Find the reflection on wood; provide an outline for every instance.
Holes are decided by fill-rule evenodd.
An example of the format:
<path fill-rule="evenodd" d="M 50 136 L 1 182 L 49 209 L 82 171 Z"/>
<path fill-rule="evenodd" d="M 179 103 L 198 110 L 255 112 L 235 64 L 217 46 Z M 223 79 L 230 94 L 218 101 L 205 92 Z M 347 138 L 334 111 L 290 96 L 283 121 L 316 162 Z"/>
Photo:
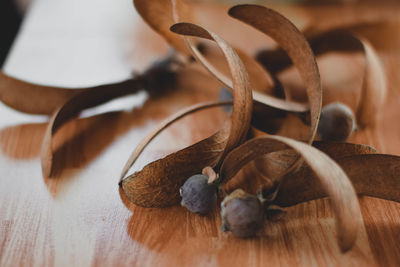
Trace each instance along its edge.
<path fill-rule="evenodd" d="M 220 85 L 204 74 L 192 69 L 182 75 L 179 89 L 164 98 L 147 100 L 142 106 L 128 111 L 110 113 L 71 121 L 60 130 L 56 137 L 57 157 L 63 170 L 57 178 L 44 180 L 41 174 L 39 152 L 46 124 L 25 123 L 32 117 L 19 114 L 0 103 L 0 245 L 0 266 L 242 266 L 283 265 L 312 266 L 396 266 L 400 261 L 400 204 L 366 197 L 360 199 L 364 223 L 354 248 L 346 254 L 342 254 L 337 246 L 333 212 L 327 199 L 313 201 L 288 208 L 286 218 L 277 222 L 265 222 L 263 229 L 257 238 L 242 240 L 220 230 L 221 222 L 218 206 L 209 216 L 203 217 L 191 214 L 185 209 L 178 206 L 164 209 L 144 209 L 131 204 L 118 190 L 119 175 L 125 161 L 142 137 L 152 129 L 155 124 L 170 114 L 193 103 L 217 98 Z M 398 121 L 400 77 L 398 73 L 400 56 L 399 50 L 378 50 L 388 72 L 389 90 L 387 106 L 375 128 L 370 128 L 354 133 L 349 141 L 373 145 L 379 152 L 400 155 L 400 125 Z M 156 157 L 160 157 L 191 143 L 198 141 L 214 132 L 227 117 L 221 109 L 212 109 L 184 119 L 164 132 L 151 143 L 132 170 L 137 170 Z M 350 94 L 352 98 L 345 101 L 357 104 L 353 97 L 360 88 L 361 76 L 357 71 L 362 63 L 341 56 L 340 60 L 331 60 L 337 67 L 331 68 L 328 57 L 321 67 L 321 76 L 336 75 L 334 81 L 323 78 L 324 85 L 329 91 L 325 96 L 324 102 L 329 103 L 332 99 Z M 28 43 L 19 43 L 9 62 L 9 69 L 18 69 L 31 48 L 27 37 L 20 39 Z M 241 186 L 252 189 L 245 179 L 258 173 L 248 168 L 241 171 L 227 186 Z M 297 74 L 287 73 L 281 77 L 285 85 L 291 85 Z M 302 131 L 294 133 L 290 127 L 283 127 L 279 133 L 299 137 Z M 36 10 L 28 21 L 44 18 Z M 333 92 L 339 86 L 346 89 L 337 94 Z M 147 40 L 151 40 L 156 35 L 146 32 Z M 347 66 L 340 69 L 340 64 Z"/>

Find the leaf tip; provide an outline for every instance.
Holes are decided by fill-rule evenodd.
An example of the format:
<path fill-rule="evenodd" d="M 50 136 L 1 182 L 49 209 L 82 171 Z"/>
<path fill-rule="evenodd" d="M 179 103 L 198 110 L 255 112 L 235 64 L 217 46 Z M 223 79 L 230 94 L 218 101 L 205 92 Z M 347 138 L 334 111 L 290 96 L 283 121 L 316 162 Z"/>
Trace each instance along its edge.
<path fill-rule="evenodd" d="M 170 25 L 170 29 L 169 27 L 170 31 L 175 33 L 179 34 L 179 30 L 181 29 L 183 24 L 184 24 L 186 23 L 179 22 L 177 23 L 176 23 L 171 26 Z"/>
<path fill-rule="evenodd" d="M 228 13 L 229 15 L 234 17 L 237 11 L 238 12 L 241 8 L 251 6 L 255 6 L 257 5 L 243 4 L 239 4 L 237 5 L 236 5 L 232 7 L 228 10 Z"/>

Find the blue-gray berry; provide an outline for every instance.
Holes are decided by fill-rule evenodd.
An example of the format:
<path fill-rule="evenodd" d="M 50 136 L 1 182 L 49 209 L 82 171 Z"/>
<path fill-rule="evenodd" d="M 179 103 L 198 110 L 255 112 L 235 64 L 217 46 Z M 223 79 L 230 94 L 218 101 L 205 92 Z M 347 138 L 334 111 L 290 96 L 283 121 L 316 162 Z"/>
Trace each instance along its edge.
<path fill-rule="evenodd" d="M 323 141 L 345 141 L 356 127 L 354 115 L 351 109 L 347 106 L 341 103 L 337 102 L 324 106 L 321 112 L 321 116 L 318 128 L 318 134 Z"/>
<path fill-rule="evenodd" d="M 257 232 L 263 224 L 263 206 L 257 197 L 253 195 L 249 194 L 245 192 L 241 189 L 237 189 L 224 199 L 221 205 L 221 214 L 223 222 L 222 229 L 225 231 L 231 231 L 235 236 L 240 237 L 250 237 L 255 236 Z"/>
<path fill-rule="evenodd" d="M 180 189 L 180 194 L 182 198 L 181 205 L 184 206 L 192 212 L 197 213 L 204 215 L 211 211 L 215 204 L 217 197 L 217 186 L 212 183 L 208 183 L 209 176 L 201 174 L 197 174 L 199 175 L 194 175 L 189 178 Z"/>

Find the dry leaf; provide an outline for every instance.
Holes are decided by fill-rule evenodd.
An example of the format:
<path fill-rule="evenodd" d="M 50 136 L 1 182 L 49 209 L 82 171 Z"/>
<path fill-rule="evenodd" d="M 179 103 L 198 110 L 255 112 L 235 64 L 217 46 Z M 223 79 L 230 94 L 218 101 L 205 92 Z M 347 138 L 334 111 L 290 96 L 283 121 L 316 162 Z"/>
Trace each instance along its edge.
<path fill-rule="evenodd" d="M 192 10 L 187 6 L 183 0 L 172 1 L 174 2 L 173 4 L 171 0 L 133 0 L 136 9 L 141 16 L 146 22 L 149 25 L 158 33 L 173 47 L 178 51 L 183 54 L 189 56 L 190 54 L 182 38 L 170 32 L 169 28 L 173 24 L 182 20 L 190 22 L 196 22 Z M 179 18 L 181 20 L 177 20 L 178 18 L 173 16 L 173 7 L 179 11 Z"/>
<path fill-rule="evenodd" d="M 135 0 L 135 6 L 142 18 L 174 48 L 188 57 L 189 50 L 186 49 L 183 38 L 173 33 L 169 30 L 170 26 L 177 22 L 187 22 L 196 23 L 197 21 L 192 10 L 187 5 L 185 1 L 179 0 L 168 1 L 162 0 L 149 1 Z M 248 73 L 251 78 L 254 89 L 262 92 L 271 93 L 274 86 L 274 81 L 257 61 L 240 50 L 235 48 L 236 51 L 246 67 Z M 220 63 L 225 60 L 215 51 L 214 47 L 204 43 L 202 45 L 207 52 L 205 54 L 207 59 L 214 63 L 218 70 L 217 72 L 226 70 L 228 72 L 230 71 L 224 67 L 226 66 Z M 232 83 L 230 83 L 230 89 L 232 89 Z M 198 45 L 192 45 L 196 47 Z M 229 74 L 225 72 L 224 74 Z"/>
<path fill-rule="evenodd" d="M 287 169 L 294 163 L 297 158 L 297 154 L 292 150 L 283 150 L 268 154 L 254 160 L 253 165 L 256 170 L 268 183 L 273 185 L 276 184 L 283 179 L 283 175 L 287 173 Z M 343 143 L 327 143 L 321 142 L 318 144 L 316 144 L 317 148 L 326 154 L 334 160 L 347 156 L 351 155 L 364 154 L 371 154 L 376 153 L 375 149 L 369 146 L 357 144 Z"/>
<path fill-rule="evenodd" d="M 400 202 L 400 180 L 399 176 L 400 166 L 400 157 L 398 156 L 379 154 L 365 154 L 363 155 L 353 155 L 336 159 L 336 161 L 346 173 L 350 179 L 357 193 L 361 195 L 370 196 L 393 201 Z M 304 166 L 295 172 L 290 174 L 282 183 L 277 197 L 275 203 L 281 206 L 291 206 L 300 203 L 328 196 L 309 167 Z"/>
<path fill-rule="evenodd" d="M 248 76 L 244 66 L 239 57 L 232 47 L 217 35 L 197 25 L 189 23 L 176 23 L 171 28 L 172 31 L 180 34 L 194 36 L 211 40 L 214 40 L 223 53 L 226 59 L 232 75 L 232 83 L 234 104 L 231 120 L 230 138 L 228 140 L 226 148 L 220 157 L 222 158 L 239 143 L 243 142 L 249 128 L 251 118 L 252 102 L 252 91 L 248 80 Z M 196 47 L 196 50 L 192 50 L 192 52 L 197 53 L 195 51 L 199 52 Z M 240 88 L 243 87 L 243 89 L 239 90 L 235 88 Z M 237 111 L 240 106 L 241 112 Z M 186 41 L 190 42 L 186 37 Z"/>
<path fill-rule="evenodd" d="M 228 129 L 223 129 L 212 136 L 184 149 L 169 155 L 166 157 L 146 165 L 142 170 L 131 175 L 124 179 L 121 184 L 123 190 L 130 201 L 139 206 L 148 207 L 167 207 L 179 203 L 180 200 L 179 189 L 187 178 L 197 173 L 201 173 L 202 169 L 206 166 L 215 166 L 218 162 L 220 156 L 226 145 Z"/>
<path fill-rule="evenodd" d="M 254 101 L 282 110 L 294 112 L 306 112 L 310 109 L 307 104 L 294 102 L 281 99 L 259 92 L 260 91 L 269 91 L 273 88 L 264 72 L 263 76 L 257 76 L 258 82 L 254 82 L 255 87 L 253 93 L 252 91 Z M 204 57 L 197 47 L 187 38 L 188 45 L 197 61 L 201 63 L 209 72 L 212 75 L 216 78 L 228 88 L 232 90 L 232 82 L 225 74 L 221 72 L 219 68 L 215 67 L 211 62 L 217 60 L 211 56 L 207 57 L 207 52 Z M 241 56 L 253 72 L 251 74 L 250 78 L 260 75 L 259 70 L 256 64 L 255 60 L 245 54 L 245 53 L 238 50 L 239 55 Z M 177 33 L 186 35 L 190 35 L 184 31 L 183 23 L 179 23 L 172 26 L 170 30 Z M 264 79 L 260 81 L 259 79 L 264 76 Z M 265 84 L 265 87 L 262 86 Z"/>
<path fill-rule="evenodd" d="M 134 3 L 139 13 L 148 24 L 157 32 L 165 38 L 165 40 L 177 50 L 186 55 L 188 51 L 184 49 L 181 38 L 166 30 L 166 26 L 172 25 L 175 22 L 181 21 L 190 22 L 196 22 L 194 15 L 183 1 L 163 1 L 159 0 L 153 1 L 147 1 L 135 0 Z M 266 93 L 274 94 L 273 90 L 276 86 L 273 78 L 265 72 L 259 64 L 254 59 L 238 49 L 235 49 L 244 63 L 247 69 L 255 90 Z M 221 58 L 216 56 L 211 47 L 206 48 L 208 52 L 204 58 L 198 50 L 197 46 L 191 42 L 188 42 L 194 56 L 215 76 L 229 88 L 232 89 L 232 82 L 221 72 L 224 68 L 217 63 L 216 67 L 207 61 L 215 62 L 220 61 Z M 256 101 L 281 109 L 296 112 L 308 112 L 308 105 L 306 104 L 287 101 L 254 91 L 253 95 Z M 172 9 L 172 13 L 164 11 Z"/>
<path fill-rule="evenodd" d="M 213 101 L 211 102 L 207 102 L 193 105 L 178 112 L 174 114 L 170 117 L 166 119 L 162 122 L 149 134 L 144 138 L 142 140 L 132 153 L 128 159 L 122 171 L 120 178 L 120 183 L 131 167 L 135 162 L 140 155 L 150 142 L 158 135 L 172 124 L 178 120 L 188 115 L 201 110 L 211 108 L 218 106 L 232 105 L 234 103 L 231 101 Z"/>
<path fill-rule="evenodd" d="M 71 89 L 37 85 L 13 78 L 0 71 L 0 100 L 9 107 L 22 112 L 34 114 L 38 114 L 51 115 L 63 104 L 69 99 L 79 93 L 86 89 Z"/>
<path fill-rule="evenodd" d="M 365 53 L 365 68 L 362 88 L 360 102 L 356 114 L 357 121 L 357 125 L 360 127 L 374 126 L 377 120 L 377 116 L 379 112 L 382 108 L 386 97 L 387 85 L 385 73 L 382 64 L 372 46 L 364 39 L 359 38 L 362 43 Z"/>
<path fill-rule="evenodd" d="M 57 110 L 66 103 L 66 101 L 79 94 L 88 91 L 94 91 L 98 90 L 100 92 L 117 90 L 121 87 L 128 87 L 138 82 L 134 79 L 129 79 L 121 82 L 86 88 L 78 88 L 72 89 L 39 85 L 30 83 L 10 77 L 0 71 L 0 100 L 5 104 L 16 110 L 27 113 L 34 114 L 52 115 Z M 134 87 L 132 93 L 136 92 Z"/>
<path fill-rule="evenodd" d="M 280 46 L 289 56 L 298 70 L 307 87 L 306 91 L 308 98 L 308 102 L 310 113 L 310 133 L 308 139 L 309 144 L 314 140 L 318 126 L 322 105 L 322 91 L 320 77 L 318 67 L 316 63 L 315 57 L 307 41 L 303 35 L 296 27 L 296 26 L 283 16 L 276 12 L 268 8 L 254 5 L 240 5 L 232 7 L 229 11 L 229 15 L 257 29 L 266 34 L 277 42 Z M 296 160 L 286 172 L 290 172 L 301 164 L 301 160 Z"/>
<path fill-rule="evenodd" d="M 54 152 L 52 146 L 53 137 L 60 128 L 67 122 L 78 115 L 82 110 L 103 104 L 112 99 L 130 94 L 136 93 L 142 86 L 143 81 L 139 78 L 130 80 L 110 86 L 102 86 L 89 88 L 72 97 L 56 111 L 50 120 L 46 130 L 42 145 L 41 154 L 41 160 L 43 176 L 46 177 L 52 177 L 56 171 L 53 168 L 53 156 Z"/>
<path fill-rule="evenodd" d="M 268 155 L 263 155 L 254 160 L 254 167 L 264 176 L 273 181 L 280 179 L 287 169 L 294 163 L 297 158 L 297 153 L 292 150 L 282 150 L 266 154 Z M 361 144 L 343 143 L 336 142 L 314 141 L 313 146 L 321 151 L 326 154 L 335 161 L 340 158 L 352 155 L 367 154 L 373 154 L 377 152 L 373 147 L 366 145 Z"/>
<path fill-rule="evenodd" d="M 301 32 L 287 19 L 278 13 L 268 8 L 254 5 L 239 5 L 229 9 L 229 15 L 241 21 L 250 25 L 271 37 L 285 50 L 298 69 L 301 76 L 307 87 L 307 93 L 311 117 L 311 126 L 309 140 L 310 144 L 313 140 L 316 133 L 320 115 L 322 102 L 322 92 L 319 72 L 314 55 L 307 41 Z"/>
<path fill-rule="evenodd" d="M 357 197 L 351 183 L 346 175 L 343 171 L 335 162 L 322 152 L 304 143 L 287 138 L 278 136 L 267 136 L 252 139 L 238 147 L 228 154 L 223 163 L 219 174 L 223 182 L 227 181 L 237 173 L 243 166 L 261 155 L 284 149 L 291 148 L 300 154 L 316 175 L 324 190 L 330 198 L 337 220 L 337 227 L 338 241 L 340 248 L 344 251 L 351 249 L 356 239 L 359 226 L 362 218 Z M 289 184 L 296 181 L 296 176 L 286 180 Z"/>
<path fill-rule="evenodd" d="M 377 115 L 382 108 L 385 100 L 387 89 L 387 83 L 384 68 L 371 44 L 365 39 L 347 32 L 337 30 L 310 37 L 309 41 L 315 55 L 318 56 L 332 51 L 343 52 L 363 52 L 365 57 L 365 63 L 363 81 L 360 100 L 356 114 L 358 126 L 362 128 L 368 126 L 374 126 L 377 119 Z M 283 50 L 276 50 L 272 51 L 263 51 L 257 57 L 264 65 L 268 69 L 273 73 L 281 71 L 291 65 L 291 62 Z"/>
<path fill-rule="evenodd" d="M 387 85 L 386 78 L 383 66 L 371 44 L 365 39 L 359 36 L 356 36 L 349 33 L 338 31 L 332 31 L 314 37 L 309 40 L 315 54 L 318 55 L 331 51 L 351 51 L 349 52 L 358 51 L 364 52 L 365 62 L 363 82 L 361 90 L 361 96 L 356 114 L 357 120 L 357 125 L 362 128 L 369 126 L 374 126 L 377 120 L 377 115 L 382 108 L 385 100 L 387 89 Z"/>
<path fill-rule="evenodd" d="M 339 158 L 348 156 L 352 155 L 369 154 L 373 154 L 377 153 L 376 149 L 371 146 L 363 144 L 357 144 L 342 142 L 317 141 L 314 141 L 312 145 L 326 154 L 330 157 L 335 160 Z"/>
<path fill-rule="evenodd" d="M 266 93 L 268 94 L 273 93 L 273 89 L 276 88 L 274 78 L 269 75 L 257 61 L 239 49 L 235 47 L 233 48 L 239 56 L 243 63 L 246 67 L 247 72 L 254 90 Z M 171 0 L 172 4 L 173 17 L 175 22 L 189 22 L 198 24 L 193 13 L 181 0 Z M 225 70 L 224 74 L 229 76 L 229 69 L 226 69 L 225 64 L 221 64 L 225 60 L 221 57 L 221 53 L 217 52 L 214 46 L 210 46 L 206 43 L 202 43 L 203 50 L 207 50 L 205 54 L 207 59 L 217 67 L 218 71 L 216 70 L 217 73 L 223 72 Z M 190 49 L 192 50 L 192 55 L 196 57 L 199 52 L 196 45 L 195 45 L 190 41 L 186 38 Z M 232 91 L 232 82 L 230 82 L 229 90 L 230 88 Z M 170 39 L 167 36 L 164 37 L 168 40 Z M 230 78 L 224 77 L 226 79 L 230 81 Z M 170 30 L 167 34 L 171 34 Z M 195 48 L 195 52 L 193 49 L 191 48 Z"/>
<path fill-rule="evenodd" d="M 215 34 L 199 26 L 192 24 L 182 24 L 187 32 L 198 37 L 210 39 L 216 42 L 222 51 L 228 63 L 232 76 L 234 90 L 233 91 L 233 111 L 230 119 L 230 123 L 229 127 L 225 127 L 216 134 L 204 140 L 189 147 L 169 155 L 146 166 L 140 171 L 129 176 L 120 183 L 125 193 L 132 202 L 138 205 L 146 207 L 163 207 L 175 204 L 179 201 L 179 188 L 184 182 L 188 178 L 196 173 L 200 173 L 203 168 L 207 166 L 218 168 L 224 156 L 244 140 L 248 131 L 250 124 L 252 105 L 252 100 L 251 91 L 246 72 L 243 65 L 235 51 L 223 40 Z M 125 173 L 126 169 L 122 172 Z"/>
<path fill-rule="evenodd" d="M 352 52 L 359 51 L 364 52 L 365 62 L 363 81 L 361 89 L 361 95 L 356 113 L 357 121 L 357 125 L 361 128 L 375 125 L 377 120 L 377 116 L 383 105 L 386 97 L 387 87 L 386 77 L 383 66 L 371 44 L 365 38 L 341 31 L 333 31 L 321 34 L 310 39 L 310 43 L 313 50 L 316 55 L 320 55 L 332 51 Z"/>

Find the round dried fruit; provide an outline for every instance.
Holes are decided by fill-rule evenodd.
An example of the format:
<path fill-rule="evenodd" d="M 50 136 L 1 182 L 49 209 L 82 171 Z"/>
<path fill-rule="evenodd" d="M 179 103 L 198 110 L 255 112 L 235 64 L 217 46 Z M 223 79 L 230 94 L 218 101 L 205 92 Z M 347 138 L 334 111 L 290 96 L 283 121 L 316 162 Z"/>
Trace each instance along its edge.
<path fill-rule="evenodd" d="M 353 113 L 351 109 L 347 106 L 339 102 L 335 102 L 325 106 L 321 112 L 321 116 L 318 128 L 318 133 L 323 141 L 345 141 L 356 127 L 355 118 Z"/>
<path fill-rule="evenodd" d="M 180 194 L 182 198 L 181 205 L 184 206 L 192 212 L 197 213 L 204 215 L 211 211 L 216 202 L 217 196 L 217 186 L 213 183 L 208 183 L 209 178 L 207 175 L 199 174 L 190 177 L 184 184 L 180 189 Z"/>
<path fill-rule="evenodd" d="M 224 199 L 221 205 L 221 214 L 223 222 L 222 229 L 224 231 L 231 231 L 235 236 L 240 237 L 250 237 L 255 236 L 257 232 L 263 224 L 263 206 L 257 197 L 253 195 L 249 194 L 245 192 L 241 189 L 237 189 Z"/>

